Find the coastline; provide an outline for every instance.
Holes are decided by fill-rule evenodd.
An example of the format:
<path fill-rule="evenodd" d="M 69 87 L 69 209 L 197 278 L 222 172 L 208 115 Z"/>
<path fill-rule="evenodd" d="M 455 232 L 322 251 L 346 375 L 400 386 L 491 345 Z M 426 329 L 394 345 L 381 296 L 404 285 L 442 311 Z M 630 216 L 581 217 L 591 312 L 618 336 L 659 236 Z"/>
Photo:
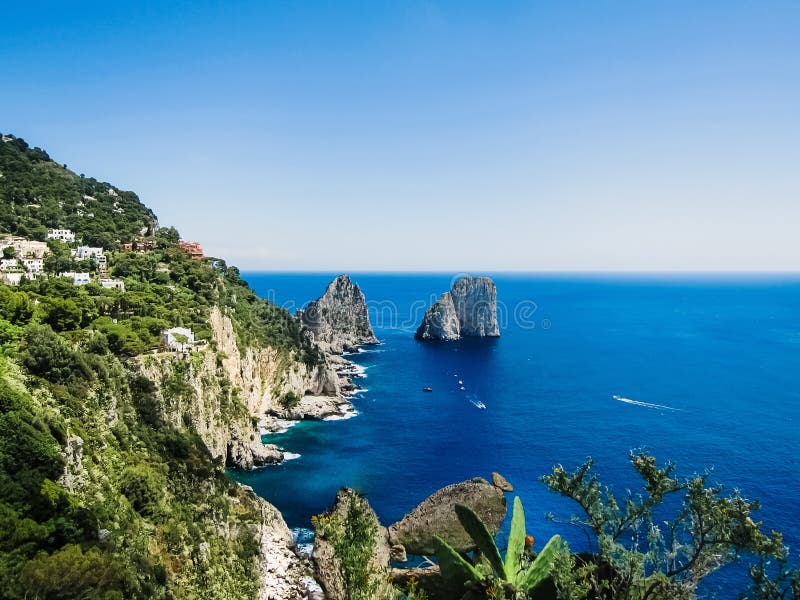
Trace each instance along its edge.
<path fill-rule="evenodd" d="M 339 392 L 334 395 L 304 395 L 294 407 L 280 410 L 273 410 L 263 415 L 258 424 L 258 430 L 264 443 L 269 444 L 269 436 L 284 433 L 302 421 L 338 421 L 353 418 L 359 414 L 352 401 L 355 396 L 364 393 L 368 390 L 355 382 L 367 377 L 366 368 L 344 356 L 349 355 L 357 355 L 367 351 L 360 346 L 355 352 L 348 352 L 341 354 L 330 354 L 326 357 L 336 374 Z M 281 463 L 300 456 L 282 449 L 283 459 Z"/>

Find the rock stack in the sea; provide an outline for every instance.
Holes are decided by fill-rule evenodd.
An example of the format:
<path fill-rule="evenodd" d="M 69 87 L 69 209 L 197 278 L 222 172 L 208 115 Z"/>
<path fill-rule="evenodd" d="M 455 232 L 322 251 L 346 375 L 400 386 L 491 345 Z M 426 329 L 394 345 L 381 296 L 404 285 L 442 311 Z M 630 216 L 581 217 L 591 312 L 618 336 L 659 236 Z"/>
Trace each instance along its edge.
<path fill-rule="evenodd" d="M 463 337 L 496 337 L 500 335 L 497 319 L 496 286 L 490 278 L 466 276 L 458 279 L 452 286 L 450 291 L 445 293 L 427 310 L 422 322 L 416 332 L 415 337 L 421 340 L 443 340 L 448 341 L 457 340 Z"/>
<path fill-rule="evenodd" d="M 329 284 L 322 297 L 309 303 L 305 309 L 298 312 L 304 329 L 323 351 L 336 354 L 354 350 L 359 346 L 379 343 L 375 336 L 370 323 L 364 295 L 358 286 L 353 283 L 347 275 L 341 275 Z"/>

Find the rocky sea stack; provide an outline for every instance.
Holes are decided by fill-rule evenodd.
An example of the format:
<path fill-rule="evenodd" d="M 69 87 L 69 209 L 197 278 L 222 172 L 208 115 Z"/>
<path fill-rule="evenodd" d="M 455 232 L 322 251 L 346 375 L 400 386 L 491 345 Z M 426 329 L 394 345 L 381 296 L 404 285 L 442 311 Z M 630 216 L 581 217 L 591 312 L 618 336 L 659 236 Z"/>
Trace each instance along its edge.
<path fill-rule="evenodd" d="M 314 341 L 323 351 L 338 354 L 356 349 L 362 345 L 378 344 L 370 323 L 364 295 L 358 286 L 353 283 L 347 275 L 341 275 L 330 283 L 322 297 L 309 303 L 303 311 L 298 311 L 304 329 L 312 335 Z"/>
<path fill-rule="evenodd" d="M 490 278 L 466 276 L 458 279 L 452 286 L 450 291 L 445 293 L 427 310 L 423 320 L 414 337 L 421 340 L 438 340 L 451 341 L 466 337 L 496 337 L 500 335 L 497 319 L 496 286 Z"/>

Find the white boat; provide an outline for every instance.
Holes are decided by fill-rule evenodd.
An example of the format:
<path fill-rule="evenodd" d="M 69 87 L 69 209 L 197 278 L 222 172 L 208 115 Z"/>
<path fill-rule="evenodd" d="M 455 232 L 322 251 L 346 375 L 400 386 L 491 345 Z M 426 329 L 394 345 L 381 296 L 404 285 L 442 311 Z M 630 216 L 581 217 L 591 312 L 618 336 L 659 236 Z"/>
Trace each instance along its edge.
<path fill-rule="evenodd" d="M 481 401 L 476 401 L 470 400 L 470 401 L 475 407 L 479 409 L 484 410 L 487 408 L 485 404 Z"/>

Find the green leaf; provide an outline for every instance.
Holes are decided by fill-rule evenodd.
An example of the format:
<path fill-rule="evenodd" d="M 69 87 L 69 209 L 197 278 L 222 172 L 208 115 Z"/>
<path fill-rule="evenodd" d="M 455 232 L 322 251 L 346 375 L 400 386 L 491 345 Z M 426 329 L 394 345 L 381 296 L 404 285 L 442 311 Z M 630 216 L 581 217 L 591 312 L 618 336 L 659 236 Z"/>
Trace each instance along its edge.
<path fill-rule="evenodd" d="M 479 517 L 467 506 L 456 504 L 455 511 L 460 522 L 475 543 L 479 551 L 486 557 L 495 573 L 500 579 L 507 580 L 505 569 L 500 553 L 496 545 L 493 537 Z"/>
<path fill-rule="evenodd" d="M 559 535 L 553 535 L 531 565 L 526 570 L 521 579 L 518 586 L 521 591 L 528 592 L 534 588 L 548 577 L 553 568 L 555 559 L 561 550 L 562 542 Z"/>
<path fill-rule="evenodd" d="M 518 496 L 514 498 L 511 524 L 509 537 L 505 560 L 505 570 L 510 582 L 515 584 L 519 573 L 521 556 L 524 550 L 525 537 L 526 533 L 525 526 L 525 519 L 523 507 L 520 499 Z"/>
<path fill-rule="evenodd" d="M 455 594 L 463 594 L 465 590 L 465 585 L 470 581 L 479 581 L 483 578 L 479 571 L 467 561 L 446 542 L 438 536 L 434 536 L 434 542 L 435 552 L 439 563 L 441 576 L 446 588 Z"/>

